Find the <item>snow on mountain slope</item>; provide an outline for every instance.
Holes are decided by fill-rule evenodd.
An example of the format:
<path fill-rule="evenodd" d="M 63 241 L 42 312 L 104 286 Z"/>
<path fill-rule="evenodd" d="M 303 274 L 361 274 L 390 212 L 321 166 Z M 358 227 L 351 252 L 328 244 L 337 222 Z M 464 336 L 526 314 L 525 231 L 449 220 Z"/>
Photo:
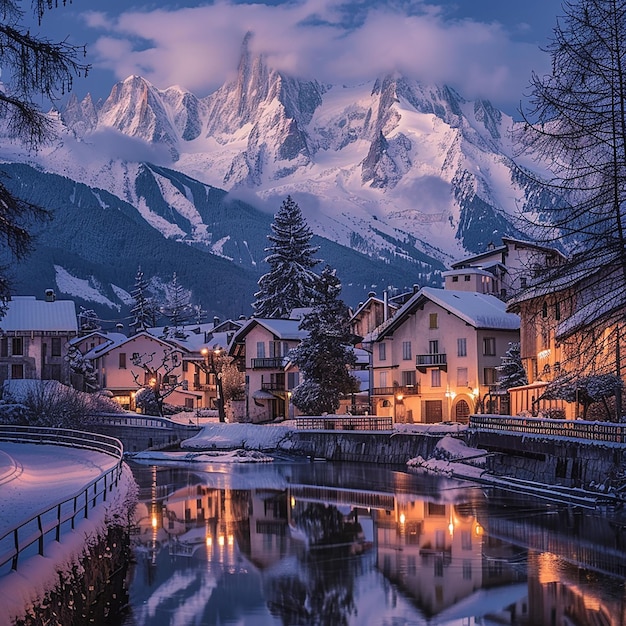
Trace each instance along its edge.
<path fill-rule="evenodd" d="M 534 192 L 530 182 L 518 173 L 512 159 L 511 119 L 485 101 L 468 102 L 447 86 L 425 85 L 397 74 L 356 85 L 323 85 L 286 76 L 267 66 L 263 57 L 250 54 L 245 40 L 236 77 L 203 99 L 174 86 L 161 91 L 137 75 L 115 85 L 107 101 L 96 107 L 90 98 L 70 100 L 61 113 L 63 141 L 29 158 L 42 168 L 108 191 L 134 206 L 148 223 L 166 237 L 221 250 L 224 232 L 215 241 L 204 211 L 198 210 L 198 189 L 191 193 L 192 179 L 224 190 L 274 214 L 288 193 L 296 199 L 315 233 L 374 257 L 396 256 L 417 259 L 423 254 L 444 262 L 484 248 L 504 234 L 517 235 L 511 218 Z M 147 163 L 163 164 L 190 177 L 187 183 Z M 2 157 L 10 160 L 10 151 L 3 149 Z"/>

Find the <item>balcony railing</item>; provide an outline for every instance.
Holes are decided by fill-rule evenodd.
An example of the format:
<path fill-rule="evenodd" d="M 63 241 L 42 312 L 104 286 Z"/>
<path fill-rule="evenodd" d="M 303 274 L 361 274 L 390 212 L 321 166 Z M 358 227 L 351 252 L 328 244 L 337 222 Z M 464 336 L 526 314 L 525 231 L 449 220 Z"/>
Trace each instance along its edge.
<path fill-rule="evenodd" d="M 252 358 L 252 369 L 283 369 L 284 357 L 272 357 L 268 358 Z"/>
<path fill-rule="evenodd" d="M 443 366 L 447 365 L 447 355 L 444 353 L 436 353 L 432 354 L 420 354 L 416 355 L 416 365 L 419 367 L 436 367 Z"/>
<path fill-rule="evenodd" d="M 374 387 L 372 390 L 372 396 L 382 396 L 401 395 L 405 396 L 420 395 L 420 388 L 418 383 L 414 385 L 401 386 L 385 387 Z"/>
<path fill-rule="evenodd" d="M 285 391 L 285 382 L 280 382 L 273 381 L 269 382 L 262 382 L 261 387 L 263 390 L 274 391 Z"/>

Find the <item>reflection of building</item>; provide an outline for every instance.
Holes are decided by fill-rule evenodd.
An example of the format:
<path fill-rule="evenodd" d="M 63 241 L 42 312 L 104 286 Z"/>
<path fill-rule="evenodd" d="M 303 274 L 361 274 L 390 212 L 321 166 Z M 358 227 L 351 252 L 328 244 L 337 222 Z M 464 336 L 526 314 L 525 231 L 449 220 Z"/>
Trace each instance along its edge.
<path fill-rule="evenodd" d="M 473 516 L 451 504 L 422 499 L 403 501 L 396 501 L 395 510 L 377 514 L 375 521 L 377 533 L 378 565 L 384 575 L 398 584 L 413 597 L 427 616 L 435 615 L 476 591 L 482 584 L 482 529 Z"/>

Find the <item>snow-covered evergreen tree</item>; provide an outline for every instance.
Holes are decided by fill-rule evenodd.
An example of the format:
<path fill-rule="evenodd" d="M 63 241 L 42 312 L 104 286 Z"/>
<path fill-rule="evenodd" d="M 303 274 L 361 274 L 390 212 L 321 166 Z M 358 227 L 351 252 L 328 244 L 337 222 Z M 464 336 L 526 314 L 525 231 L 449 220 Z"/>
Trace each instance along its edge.
<path fill-rule="evenodd" d="M 92 361 L 85 359 L 83 354 L 74 345 L 68 347 L 66 359 L 72 372 L 81 377 L 82 391 L 93 391 L 98 389 L 97 375 Z"/>
<path fill-rule="evenodd" d="M 507 390 L 513 387 L 525 385 L 528 383 L 527 375 L 522 363 L 520 342 L 512 342 L 504 356 L 501 359 L 501 365 L 496 367 L 499 374 L 498 383 L 498 387 L 503 390 Z"/>
<path fill-rule="evenodd" d="M 138 268 L 135 278 L 134 289 L 130 292 L 134 302 L 131 312 L 133 318 L 130 324 L 136 334 L 156 325 L 156 306 L 153 299 L 149 294 L 148 285 L 141 267 Z"/>
<path fill-rule="evenodd" d="M 327 266 L 323 271 L 318 282 L 320 301 L 303 320 L 300 327 L 309 332 L 308 336 L 288 356 L 299 368 L 304 381 L 294 389 L 292 400 L 294 405 L 305 414 L 334 413 L 339 408 L 340 396 L 358 391 L 359 381 L 350 374 L 349 368 L 354 365 L 356 358 L 352 348 L 353 338 L 349 324 L 350 316 L 349 309 L 339 297 L 341 290 L 341 285 L 334 270 Z"/>
<path fill-rule="evenodd" d="M 270 267 L 270 271 L 262 276 L 258 282 L 259 290 L 255 295 L 254 309 L 256 317 L 273 317 L 286 318 L 294 308 L 309 307 L 316 301 L 318 276 L 312 269 L 321 261 L 312 257 L 320 248 L 311 245 L 312 232 L 308 226 L 297 203 L 289 195 L 274 216 L 274 221 L 271 226 L 272 233 L 267 236 L 272 245 L 265 249 L 269 254 L 264 260 Z"/>
<path fill-rule="evenodd" d="M 79 326 L 81 331 L 86 333 L 91 332 L 97 330 L 101 330 L 100 321 L 97 315 L 93 309 L 86 309 L 81 306 L 80 311 L 78 315 L 79 322 Z"/>
<path fill-rule="evenodd" d="M 172 328 L 175 333 L 188 322 L 192 313 L 191 296 L 191 292 L 183 287 L 179 281 L 175 271 L 172 280 L 165 287 L 165 303 L 160 307 L 160 311 L 168 320 Z"/>
<path fill-rule="evenodd" d="M 569 403 L 576 402 L 583 406 L 583 419 L 586 419 L 589 407 L 596 402 L 603 402 L 608 420 L 614 419 L 614 415 L 609 407 L 608 400 L 624 390 L 622 378 L 614 374 L 593 374 L 585 376 L 577 377 L 565 375 L 555 379 L 549 383 L 542 396 L 543 399 L 562 399 Z"/>

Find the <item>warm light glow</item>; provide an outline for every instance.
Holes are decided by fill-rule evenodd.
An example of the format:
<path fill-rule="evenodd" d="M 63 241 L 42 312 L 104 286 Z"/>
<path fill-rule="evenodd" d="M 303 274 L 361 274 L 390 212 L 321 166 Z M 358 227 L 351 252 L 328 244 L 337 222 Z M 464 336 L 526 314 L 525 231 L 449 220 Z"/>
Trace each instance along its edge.
<path fill-rule="evenodd" d="M 156 529 L 158 524 L 158 520 L 156 516 L 157 515 L 153 515 L 151 521 L 152 527 Z"/>
<path fill-rule="evenodd" d="M 212 538 L 211 536 L 207 536 L 206 539 L 206 543 L 207 547 L 211 547 L 212 545 Z"/>
<path fill-rule="evenodd" d="M 476 524 L 475 529 L 475 534 L 478 536 L 482 535 L 483 531 L 483 529 L 481 525 L 480 524 Z"/>
<path fill-rule="evenodd" d="M 397 393 L 396 398 L 398 401 L 402 401 L 403 399 L 403 394 L 398 394 Z"/>
<path fill-rule="evenodd" d="M 291 508 L 294 508 L 296 504 L 296 501 L 294 497 L 292 496 L 290 501 L 291 505 Z"/>
<path fill-rule="evenodd" d="M 405 514 L 403 513 L 401 513 L 399 517 L 399 520 L 401 524 L 405 524 Z"/>
<path fill-rule="evenodd" d="M 454 525 L 451 521 L 448 526 L 449 534 L 452 536 L 454 532 Z"/>
<path fill-rule="evenodd" d="M 545 349 L 547 350 L 543 350 L 538 353 L 538 359 L 546 359 L 550 356 L 551 352 L 550 349 Z"/>
<path fill-rule="evenodd" d="M 223 535 L 220 535 L 218 538 L 218 545 L 222 547 L 223 547 L 225 543 L 225 539 Z"/>
<path fill-rule="evenodd" d="M 480 392 L 479 388 L 474 388 L 472 392 L 472 394 L 474 397 L 478 397 L 480 393 Z"/>
<path fill-rule="evenodd" d="M 155 378 L 151 378 L 149 382 L 150 386 L 155 386 L 156 384 L 156 380 Z"/>
<path fill-rule="evenodd" d="M 234 542 L 234 536 L 232 535 L 228 535 L 227 540 L 227 542 L 229 546 L 233 546 Z"/>
<path fill-rule="evenodd" d="M 559 560 L 557 556 L 551 553 L 543 553 L 538 556 L 538 577 L 540 584 L 547 584 L 560 581 L 561 578 L 560 573 Z"/>

